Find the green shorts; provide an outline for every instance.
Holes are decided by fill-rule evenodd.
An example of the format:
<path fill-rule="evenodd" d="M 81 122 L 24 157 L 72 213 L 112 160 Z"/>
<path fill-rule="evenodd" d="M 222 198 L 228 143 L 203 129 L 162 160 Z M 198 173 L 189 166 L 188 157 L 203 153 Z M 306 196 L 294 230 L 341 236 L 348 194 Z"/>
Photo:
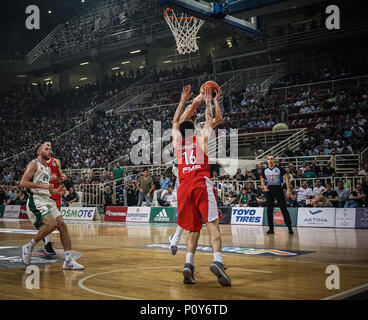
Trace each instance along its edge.
<path fill-rule="evenodd" d="M 42 226 L 44 217 L 47 215 L 51 214 L 55 219 L 59 216 L 61 216 L 61 214 L 57 207 L 56 202 L 46 195 L 31 194 L 27 202 L 27 213 L 30 220 L 38 230 Z"/>

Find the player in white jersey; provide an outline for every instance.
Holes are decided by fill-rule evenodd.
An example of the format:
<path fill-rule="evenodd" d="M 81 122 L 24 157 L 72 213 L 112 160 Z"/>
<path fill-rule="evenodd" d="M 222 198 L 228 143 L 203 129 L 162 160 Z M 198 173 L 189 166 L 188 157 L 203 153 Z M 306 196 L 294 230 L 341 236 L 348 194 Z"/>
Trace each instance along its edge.
<path fill-rule="evenodd" d="M 193 101 L 191 105 L 188 106 L 181 116 L 179 122 L 180 123 L 186 120 L 191 119 L 197 127 L 197 121 L 198 119 L 196 110 L 202 102 L 204 98 L 203 94 L 201 92 Z M 222 93 L 220 88 L 216 93 L 214 100 L 213 98 L 215 110 L 215 117 L 212 122 L 212 128 L 216 127 L 222 123 L 222 114 L 220 106 L 218 100 Z M 174 234 L 169 237 L 169 243 L 170 241 L 169 250 L 173 256 L 177 251 L 177 246 L 180 240 L 181 235 L 184 229 L 178 225 Z M 177 163 L 178 162 L 174 161 L 172 170 L 173 174 L 177 177 L 175 185 L 176 192 L 179 185 L 179 179 L 178 172 Z"/>
<path fill-rule="evenodd" d="M 82 270 L 85 268 L 72 259 L 72 250 L 70 236 L 66 225 L 59 210 L 56 205 L 55 201 L 50 198 L 50 193 L 64 194 L 66 190 L 64 186 L 60 186 L 57 190 L 50 182 L 51 173 L 47 162 L 50 158 L 51 152 L 50 146 L 43 144 L 37 147 L 37 158 L 33 160 L 28 164 L 25 172 L 20 182 L 20 187 L 28 189 L 30 194 L 27 204 L 27 213 L 30 220 L 39 231 L 37 235 L 27 244 L 22 247 L 21 257 L 24 264 L 28 266 L 31 262 L 32 252 L 36 243 L 37 243 L 56 229 L 60 232 L 60 239 L 65 252 L 65 260 L 63 265 L 63 269 L 78 270 Z"/>

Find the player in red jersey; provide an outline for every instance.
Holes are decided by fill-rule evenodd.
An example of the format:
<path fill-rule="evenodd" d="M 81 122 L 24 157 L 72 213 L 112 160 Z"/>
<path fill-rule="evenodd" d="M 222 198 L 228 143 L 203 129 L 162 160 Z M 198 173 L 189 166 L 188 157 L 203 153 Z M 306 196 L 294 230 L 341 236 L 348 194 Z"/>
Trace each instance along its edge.
<path fill-rule="evenodd" d="M 50 182 L 54 187 L 56 189 L 60 187 L 60 181 L 65 181 L 67 178 L 63 173 L 61 169 L 61 165 L 59 160 L 55 158 L 51 157 L 50 158 L 47 162 L 47 164 L 50 168 L 51 176 Z M 44 251 L 46 255 L 54 255 L 56 254 L 52 246 L 52 245 L 49 234 L 46 238 L 45 236 L 44 240 L 45 246 Z M 56 203 L 58 209 L 61 210 L 61 195 L 59 194 L 51 194 L 51 199 L 53 199 Z M 52 154 L 52 145 L 50 141 L 47 141 L 44 143 L 46 147 L 50 148 Z"/>
<path fill-rule="evenodd" d="M 197 128 L 197 122 L 198 120 L 196 108 L 202 103 L 204 97 L 202 93 L 200 94 L 196 96 L 191 105 L 188 106 L 180 117 L 179 124 L 184 121 L 191 119 L 194 123 Z M 212 127 L 213 129 L 222 123 L 222 114 L 221 109 L 219 103 L 219 99 L 222 94 L 220 87 L 213 100 L 215 109 L 215 117 L 212 122 Z M 170 235 L 169 240 L 170 244 L 169 246 L 169 250 L 172 255 L 176 255 L 178 244 L 180 240 L 181 235 L 184 229 L 178 225 L 173 235 Z M 173 174 L 177 177 L 177 181 L 175 185 L 176 189 L 179 184 L 179 178 L 177 174 L 177 164 L 176 161 L 173 165 Z M 177 213 L 180 214 L 180 212 Z"/>
<path fill-rule="evenodd" d="M 178 225 L 184 229 L 189 231 L 189 235 L 187 241 L 186 262 L 183 269 L 184 283 L 194 284 L 194 255 L 198 242 L 202 226 L 201 217 L 206 224 L 214 257 L 214 261 L 210 264 L 210 269 L 217 277 L 220 284 L 224 286 L 231 286 L 231 281 L 229 277 L 225 272 L 225 268 L 222 261 L 222 250 L 221 237 L 219 225 L 220 214 L 217 205 L 216 192 L 210 177 L 210 169 L 208 155 L 208 141 L 212 132 L 212 125 L 213 117 L 211 105 L 212 95 L 210 88 L 205 88 L 204 99 L 206 107 L 205 116 L 205 123 L 197 138 L 196 134 L 194 122 L 189 119 L 180 123 L 180 118 L 186 101 L 190 99 L 193 94 L 190 91 L 192 86 L 188 85 L 183 88 L 180 102 L 174 115 L 172 136 L 175 154 L 178 164 L 178 172 L 180 184 L 177 191 L 178 199 L 178 210 L 180 214 L 178 217 Z"/>

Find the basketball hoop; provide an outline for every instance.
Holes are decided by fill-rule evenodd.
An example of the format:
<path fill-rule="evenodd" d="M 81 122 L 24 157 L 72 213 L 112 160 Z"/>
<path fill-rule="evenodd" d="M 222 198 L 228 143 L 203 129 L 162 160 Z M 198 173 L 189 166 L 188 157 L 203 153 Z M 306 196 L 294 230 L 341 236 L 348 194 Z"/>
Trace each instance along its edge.
<path fill-rule="evenodd" d="M 180 18 L 176 16 L 172 8 L 167 8 L 164 12 L 164 17 L 172 32 L 175 38 L 177 46 L 177 49 L 180 54 L 184 54 L 194 52 L 199 49 L 196 40 L 197 33 L 205 21 L 195 17 L 189 17 L 182 13 Z"/>

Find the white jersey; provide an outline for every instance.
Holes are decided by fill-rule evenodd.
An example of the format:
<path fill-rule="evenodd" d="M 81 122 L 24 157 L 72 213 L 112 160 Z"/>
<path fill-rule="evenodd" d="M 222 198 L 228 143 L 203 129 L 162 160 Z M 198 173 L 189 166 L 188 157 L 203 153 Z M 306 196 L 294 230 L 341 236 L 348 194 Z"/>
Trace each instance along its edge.
<path fill-rule="evenodd" d="M 49 166 L 48 165 L 44 165 L 37 159 L 32 160 L 37 164 L 37 169 L 33 176 L 31 181 L 36 184 L 49 184 L 50 179 L 51 175 Z M 30 192 L 33 194 L 43 195 L 50 196 L 50 192 L 49 189 L 30 188 Z"/>

